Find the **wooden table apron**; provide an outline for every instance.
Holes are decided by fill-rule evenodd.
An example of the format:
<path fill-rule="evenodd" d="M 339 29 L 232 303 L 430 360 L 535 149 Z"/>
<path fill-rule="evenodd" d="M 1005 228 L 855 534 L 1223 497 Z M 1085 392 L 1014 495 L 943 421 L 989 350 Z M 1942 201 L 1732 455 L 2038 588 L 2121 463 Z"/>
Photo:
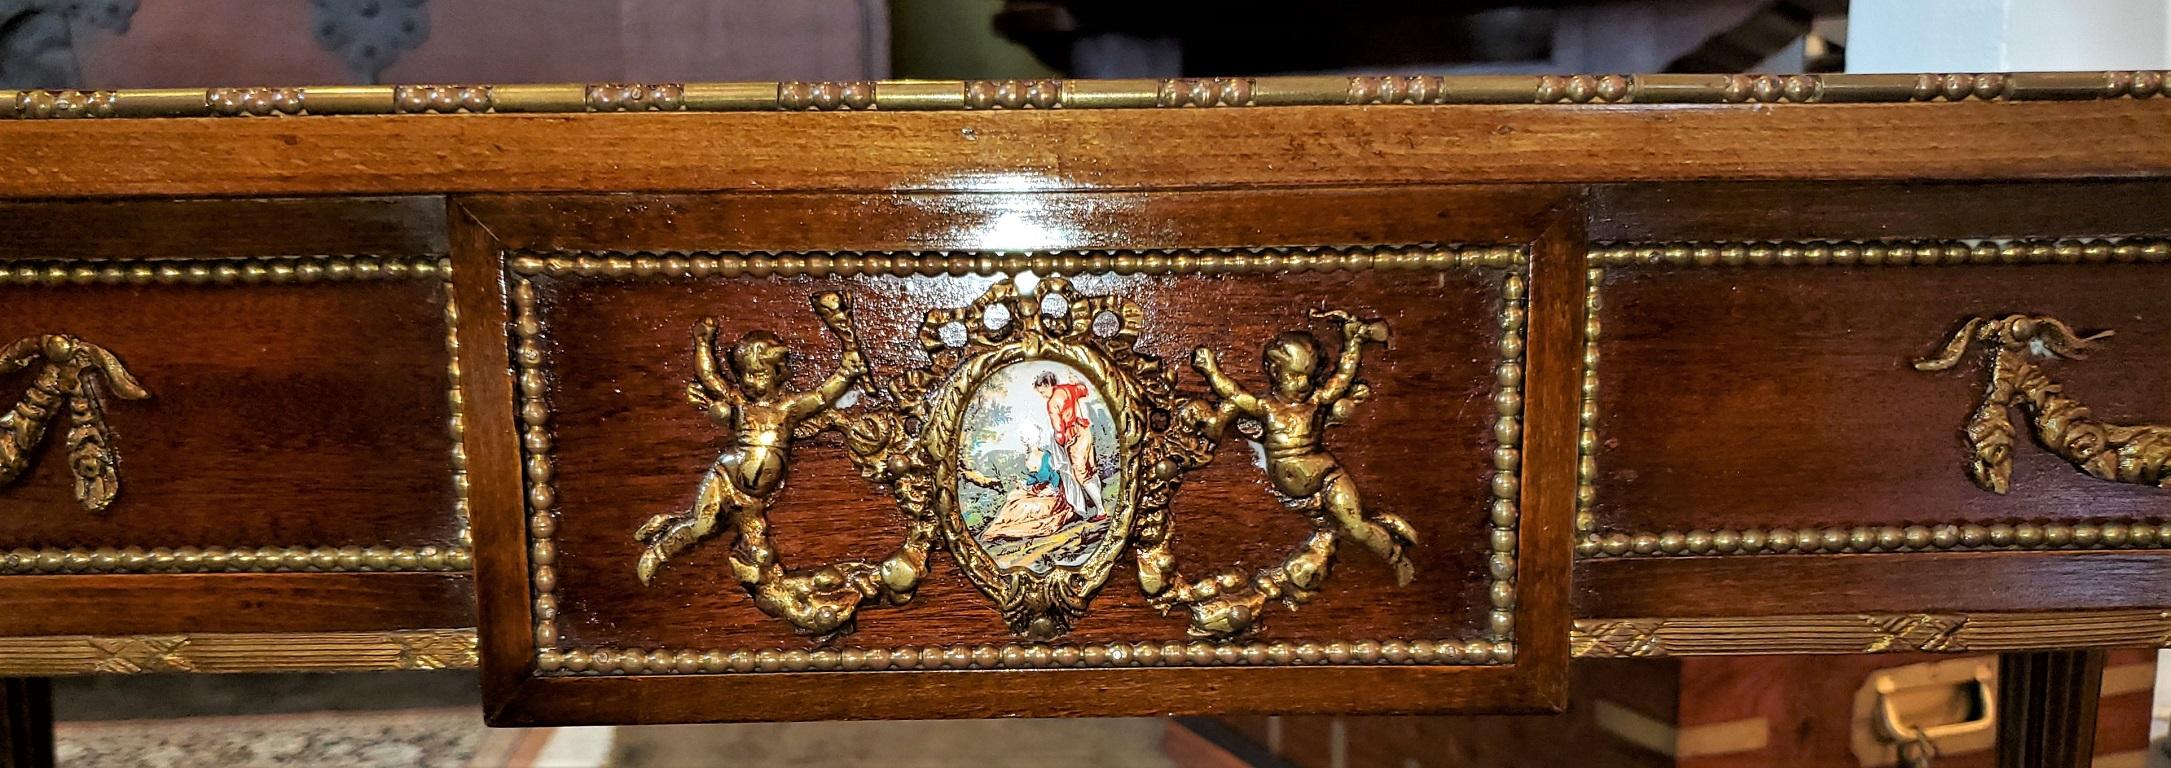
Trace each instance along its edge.
<path fill-rule="evenodd" d="M 636 202 L 607 198 L 462 198 L 455 206 L 475 227 L 455 240 L 456 269 L 509 269 L 504 289 L 480 285 L 475 312 L 510 312 L 515 372 L 474 370 L 508 391 L 537 373 L 542 389 L 521 388 L 495 436 L 523 435 L 528 478 L 548 460 L 551 507 L 535 508 L 536 484 L 520 485 L 522 451 L 469 435 L 479 548 L 531 557 L 482 560 L 486 680 L 499 722 L 1092 714 L 1295 709 L 1390 711 L 1555 707 L 1565 663 L 1565 541 L 1545 533 L 1565 524 L 1572 500 L 1573 413 L 1552 410 L 1574 399 L 1580 243 L 1559 191 L 1445 188 L 1276 194 L 1191 192 L 1149 195 L 959 196 L 669 196 Z M 654 509 L 591 493 L 597 471 L 649 476 L 582 444 L 617 439 L 585 417 L 562 429 L 536 413 L 586 412 L 597 395 L 634 402 L 600 411 L 640 425 L 646 450 L 675 451 L 678 416 L 659 423 L 642 401 L 670 402 L 674 373 L 594 378 L 639 362 L 605 362 L 620 350 L 675 349 L 696 318 L 747 300 L 779 310 L 725 324 L 775 328 L 793 343 L 821 344 L 810 323 L 792 320 L 813 285 L 850 289 L 877 368 L 898 366 L 910 356 L 895 344 L 905 319 L 978 292 L 985 278 L 682 277 L 669 264 L 766 259 L 770 215 L 826 223 L 876 204 L 895 215 L 876 227 L 787 232 L 785 238 L 821 238 L 823 259 L 880 259 L 930 274 L 989 274 L 1014 257 L 892 252 L 884 231 L 948 229 L 948 217 L 993 207 L 1093 211 L 1096 238 L 1132 231 L 1127 248 L 1056 252 L 1105 267 L 1079 267 L 1078 291 L 1111 291 L 1146 302 L 1149 351 L 1169 361 L 1226 321 L 1240 330 L 1214 343 L 1237 378 L 1250 381 L 1244 337 L 1263 338 L 1258 322 L 1304 327 L 1303 306 L 1348 304 L 1361 313 L 1433 268 L 1448 270 L 1422 282 L 1447 302 L 1470 273 L 1481 303 L 1437 317 L 1414 303 L 1384 314 L 1398 339 L 1365 363 L 1376 392 L 1477 405 L 1342 426 L 1366 431 L 1448 417 L 1448 443 L 1492 440 L 1496 357 L 1516 358 L 1516 424 L 1523 461 L 1495 471 L 1487 449 L 1408 479 L 1476 475 L 1436 511 L 1396 500 L 1366 437 L 1332 441 L 1368 494 L 1443 537 L 1420 547 L 1419 582 L 1399 591 L 1370 553 L 1349 547 L 1322 595 L 1293 614 L 1274 608 L 1256 639 L 1225 645 L 1185 637 L 1181 612 L 1166 618 L 1146 608 L 1126 564 L 1064 640 L 1042 647 L 1012 639 L 943 553 L 914 601 L 901 609 L 862 608 L 857 633 L 817 645 L 755 611 L 721 572 L 719 544 L 692 574 L 667 571 L 647 588 L 632 582 L 630 530 L 639 518 L 684 502 L 712 426 L 692 431 L 686 468 L 661 474 Z M 1172 519 L 1184 561 L 1271 562 L 1306 526 L 1263 494 L 1256 475 L 1225 453 L 1178 496 Z M 813 453 L 796 464 L 775 515 L 780 545 L 795 562 L 877 553 L 897 514 L 851 499 L 849 467 Z M 1466 639 L 1485 636 L 1485 589 L 1436 580 L 1473 569 L 1472 554 L 1513 553 L 1512 607 L 1493 625 L 1513 641 L 1513 658 L 1468 656 Z M 1364 239 L 1346 229 L 1380 222 L 1400 243 L 1475 241 L 1467 246 L 1312 248 Z M 1507 540 L 1484 533 L 1486 499 L 1505 493 L 1520 513 Z M 1518 348 L 1427 353 L 1449 339 L 1489 340 L 1510 329 Z M 1284 276 L 1242 263 L 1281 258 L 1350 264 Z M 1142 265 L 1177 259 L 1188 265 L 1219 258 L 1229 265 L 1158 278 Z M 1411 259 L 1496 259 L 1505 268 L 1393 267 Z M 1518 284 L 1514 327 L 1498 319 L 1503 279 Z M 1189 251 L 1263 238 L 1291 251 Z M 554 515 L 545 561 L 528 514 Z M 839 500 L 816 518 L 791 493 Z M 1400 408 L 1383 393 L 1366 405 L 1391 415 Z M 545 565 L 552 591 L 531 601 L 536 585 Z M 1213 290 L 1219 310 L 1185 302 Z M 695 303 L 666 320 L 664 300 Z M 551 437 L 548 457 L 532 451 L 538 433 Z M 1422 380 L 1450 390 L 1436 396 L 1412 389 Z M 1291 233 L 1259 232 L 1260 223 L 1280 221 Z M 1360 223 L 1338 220 L 1346 210 L 1369 211 Z M 943 687 L 939 699 L 915 695 L 927 684 Z M 827 351 L 809 353 L 802 364 L 820 367 Z M 601 607 L 581 594 L 615 594 Z M 1442 638 L 1456 655 L 1432 656 Z M 1511 485 L 1484 482 L 1500 471 Z"/>
<path fill-rule="evenodd" d="M 2171 226 L 2162 219 L 2171 101 L 2122 97 L 2039 104 L 1988 91 L 1980 100 L 1906 104 L 1483 104 L 829 113 L 374 115 L 0 122 L 16 170 L 0 176 L 0 292 L 20 293 L 13 338 L 67 331 L 113 351 L 152 396 L 106 402 L 124 489 L 108 510 L 87 513 L 71 493 L 58 435 L 0 499 L 38 512 L 0 522 L 0 674 L 482 665 L 491 721 L 502 724 L 768 719 L 1541 710 L 1561 705 L 1568 657 L 1754 653 L 1974 652 L 2165 644 L 2171 637 L 2171 508 L 2162 488 L 2096 477 L 2045 444 L 2031 411 L 2011 408 L 2010 488 L 1984 488 L 1960 436 L 1999 361 L 2029 360 L 2099 424 L 2165 425 Z M 920 313 L 964 306 L 1021 258 L 1075 278 L 1075 290 L 1158 306 L 1138 344 L 1191 382 L 1189 347 L 1212 346 L 1239 383 L 1259 384 L 1255 350 L 1278 331 L 1336 332 L 1304 311 L 1341 305 L 1380 318 L 1401 343 L 1367 348 L 1362 366 L 1380 391 L 1326 438 L 1369 497 L 1411 514 L 1420 578 L 1400 590 L 1375 555 L 1349 543 L 1321 595 L 1294 613 L 1273 606 L 1254 640 L 1196 641 L 1145 605 L 1127 558 L 1074 627 L 1076 659 L 1012 635 L 946 553 L 906 607 L 862 609 L 866 643 L 916 649 L 911 669 L 842 669 L 853 635 L 823 646 L 756 610 L 724 566 L 727 540 L 690 551 L 645 588 L 632 578 L 632 525 L 691 499 L 704 462 L 728 437 L 682 402 L 694 321 L 722 315 L 730 335 L 766 327 L 800 348 L 800 371 L 827 371 L 837 354 L 806 302 L 820 285 L 852 292 L 870 340 L 909 345 Z M 878 554 L 904 523 L 823 437 L 779 496 L 777 546 L 792 564 Z M 1274 561 L 1306 528 L 1301 514 L 1275 508 L 1262 475 L 1227 449 L 1186 487 L 1232 505 L 1223 524 L 1175 511 L 1176 550 L 1190 572 Z M 1415 449 L 1378 441 L 1399 423 L 1442 430 L 1459 479 L 1422 487 L 1462 505 L 1421 510 L 1385 485 Z M 2056 318 L 2090 339 L 2085 359 L 2032 354 L 2021 318 Z M 1513 463 L 1496 456 L 1497 367 L 1516 362 Z M 942 269 L 912 278 L 804 274 L 872 258 Z M 573 641 L 611 650 L 601 668 L 569 669 Z M 565 476 L 539 504 L 532 481 L 538 455 Z M 1433 413 L 1396 400 L 1427 387 L 1450 394 Z M 1517 510 L 1505 539 L 1482 504 L 1505 499 Z M 1966 328 L 1954 366 L 1917 371 Z M 789 274 L 693 274 L 731 260 Z M 1486 556 L 1513 553 L 1513 577 L 1485 575 Z M 889 371 L 916 355 L 887 347 L 868 355 Z M 829 520 L 790 505 L 794 495 L 835 505 Z M 557 538 L 534 537 L 536 512 L 563 522 Z M 730 650 L 769 651 L 739 672 Z M 131 508 L 173 511 L 125 526 Z M 1231 327 L 1210 332 L 1217 297 Z"/>

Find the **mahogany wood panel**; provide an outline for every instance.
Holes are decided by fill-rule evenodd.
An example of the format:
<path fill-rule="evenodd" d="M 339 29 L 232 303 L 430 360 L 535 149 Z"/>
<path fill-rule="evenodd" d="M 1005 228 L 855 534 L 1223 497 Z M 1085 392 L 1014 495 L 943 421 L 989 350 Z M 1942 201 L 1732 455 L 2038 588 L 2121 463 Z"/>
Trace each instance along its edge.
<path fill-rule="evenodd" d="M 681 512 L 730 436 L 685 402 L 684 389 L 694 378 L 689 339 L 703 317 L 718 317 L 727 339 L 754 328 L 774 330 L 796 354 L 792 390 L 811 388 L 836 358 L 835 345 L 804 306 L 815 291 L 840 290 L 853 297 L 862 343 L 877 374 L 894 376 L 922 361 L 911 340 L 924 311 L 967 304 L 995 278 L 719 279 L 688 283 L 537 279 L 546 338 L 559 520 L 556 533 L 560 637 L 571 648 L 794 649 L 818 646 L 759 610 L 729 573 L 729 532 L 676 558 L 646 587 L 633 574 L 642 547 L 631 533 L 652 515 Z M 1503 275 L 1492 269 L 1418 275 L 1384 271 L 1320 275 L 1159 277 L 1081 275 L 1074 283 L 1083 295 L 1120 296 L 1141 303 L 1148 329 L 1139 346 L 1166 361 L 1186 361 L 1195 345 L 1215 349 L 1232 377 L 1254 392 L 1267 388 L 1255 362 L 1259 346 L 1279 331 L 1312 327 L 1304 309 L 1330 306 L 1386 320 L 1396 335 L 1389 350 L 1370 349 L 1364 375 L 1374 392 L 1350 423 L 1329 431 L 1329 444 L 1359 488 L 1367 510 L 1402 515 L 1428 543 L 1411 549 L 1418 581 L 1400 588 L 1380 559 L 1350 544 L 1317 599 L 1292 613 L 1275 606 L 1255 642 L 1474 638 L 1484 631 L 1492 458 L 1497 324 Z M 794 567 L 883 555 L 903 536 L 904 523 L 887 491 L 862 479 L 847 460 L 839 437 L 830 433 L 795 446 L 785 488 L 768 511 L 780 557 Z M 1205 470 L 1188 474 L 1172 508 L 1176 556 L 1192 572 L 1234 563 L 1247 570 L 1277 562 L 1311 531 L 1307 521 L 1277 504 L 1246 443 L 1232 439 Z M 993 602 L 980 595 L 946 552 L 938 551 L 913 603 L 895 610 L 867 609 L 840 648 L 1011 641 Z M 1127 557 L 1064 642 L 1187 641 L 1184 621 L 1148 607 Z"/>
<path fill-rule="evenodd" d="M 461 536 L 451 470 L 444 285 L 425 278 L 341 283 L 210 286 L 73 285 L 0 288 L 0 335 L 9 340 L 63 331 L 113 351 L 152 395 L 143 401 L 106 398 L 106 423 L 115 431 L 122 491 L 110 508 L 94 514 L 77 507 L 58 429 L 38 448 L 32 470 L 0 492 L 0 548 L 378 546 L 455 546 Z M 11 377 L 11 388 L 27 385 L 31 372 Z"/>
<path fill-rule="evenodd" d="M 2099 101 L 2082 103 L 2015 103 L 1560 107 L 1482 105 L 1234 109 L 936 112 L 361 116 L 307 120 L 19 121 L 0 127 L 17 171 L 0 176 L 0 197 L 436 193 L 501 191 L 916 190 L 1023 192 L 1072 188 L 1114 189 L 1448 182 L 1748 180 L 2069 179 L 2171 173 L 2171 162 L 2156 153 L 2116 149 L 2153 146 L 2171 135 L 2161 101 Z M 1760 151 L 1783 134 L 1784 151 Z"/>
<path fill-rule="evenodd" d="M 380 255 L 440 254 L 446 252 L 445 204 L 440 196 L 263 199 L 190 199 L 104 201 L 56 200 L 0 203 L 0 221 L 8 222 L 8 237 L 0 241 L 0 258 L 143 259 L 375 254 Z"/>
<path fill-rule="evenodd" d="M 265 633 L 473 627 L 473 589 L 466 573 L 290 573 L 286 574 L 201 574 L 10 576 L 0 581 L 0 635 L 16 636 L 196 633 Z"/>
<path fill-rule="evenodd" d="M 473 626 L 473 608 L 453 449 L 447 282 L 439 264 L 446 247 L 442 198 L 59 201 L 5 204 L 11 238 L 1 246 L 0 331 L 8 340 L 64 331 L 112 351 L 151 395 L 142 401 L 105 396 L 104 420 L 115 436 L 121 492 L 104 511 L 87 512 L 73 493 L 61 422 L 30 450 L 30 470 L 0 490 L 0 636 L 335 632 Z M 9 375 L 9 398 L 19 397 L 35 372 Z"/>
<path fill-rule="evenodd" d="M 1806 182 L 1719 182 L 1609 183 L 1589 186 L 1590 238 L 1598 242 L 1914 239 L 2158 236 L 2171 233 L 2171 224 L 2154 210 L 2153 202 L 2171 193 L 2171 184 L 2151 178 L 2078 182 L 1878 182 L 1835 185 Z"/>
<path fill-rule="evenodd" d="M 2171 379 L 2171 270 L 2162 264 L 2103 263 L 1897 267 L 1608 267 L 1601 288 L 1595 518 L 1599 530 L 1641 532 L 1829 526 L 2108 521 L 2160 523 L 2171 519 L 2171 490 L 2091 478 L 2037 444 L 2018 415 L 2010 492 L 2000 496 L 1971 483 L 1959 431 L 1984 394 L 1987 352 L 1977 348 L 1954 370 L 1929 374 L 1911 369 L 1911 361 L 1934 355 L 1965 319 L 2019 313 L 2055 316 L 2085 333 L 2113 329 L 2087 360 L 2048 360 L 2042 367 L 2102 421 L 2171 424 L 2171 403 L 2160 396 Z"/>
<path fill-rule="evenodd" d="M 1076 190 L 1038 193 L 978 192 L 850 194 L 778 193 L 618 195 L 475 195 L 459 197 L 459 205 L 487 220 L 535 223 L 496 231 L 506 248 L 539 250 L 582 250 L 917 251 L 921 250 L 1006 251 L 1283 246 L 1340 246 L 1367 243 L 1523 243 L 1548 226 L 1555 212 L 1576 203 L 1582 191 L 1571 185 L 1524 184 L 1520 185 L 1415 185 L 1396 187 L 1283 188 L 1141 192 Z"/>
<path fill-rule="evenodd" d="M 479 343 L 463 344 L 471 382 L 470 479 L 477 518 L 484 592 L 486 678 L 494 723 L 1165 713 L 1319 709 L 1389 711 L 1557 706 L 1565 641 L 1563 572 L 1543 564 L 1564 560 L 1573 483 L 1575 358 L 1582 278 L 1579 231 L 1548 224 L 1561 190 L 1422 189 L 1047 195 L 756 195 L 458 199 L 455 249 L 465 318 L 505 312 L 505 283 L 481 286 L 464 276 L 502 265 L 499 248 L 576 247 L 630 250 L 987 247 L 985 224 L 1017 210 L 1086 218 L 1142 247 L 1181 248 L 1281 242 L 1350 243 L 1387 233 L 1417 241 L 1454 241 L 1462 234 L 1539 244 L 1546 265 L 1530 278 L 1529 334 L 1545 327 L 1525 377 L 1526 397 L 1552 405 L 1525 427 L 1526 449 L 1551 458 L 1527 463 L 1517 613 L 1517 663 L 1489 668 L 1172 668 L 537 677 L 534 654 L 518 458 L 482 420 L 512 420 L 509 403 L 473 412 L 512 383 Z M 802 352 L 794 369 L 809 380 L 832 364 L 834 346 L 803 308 L 813 289 L 852 291 L 860 330 L 878 372 L 918 358 L 901 345 L 926 309 L 963 305 L 991 278 L 717 278 L 674 280 L 536 276 L 550 388 L 552 477 L 560 514 L 553 541 L 557 625 L 567 647 L 807 649 L 821 647 L 754 609 L 722 564 L 728 533 L 674 560 L 648 588 L 633 579 L 634 529 L 650 515 L 681 509 L 724 436 L 683 402 L 692 329 L 699 317 L 722 315 L 727 338 L 750 328 L 771 328 Z M 1274 607 L 1256 641 L 1481 635 L 1487 613 L 1483 577 L 1501 271 L 1454 268 L 1443 271 L 1197 276 L 1077 275 L 1081 294 L 1121 293 L 1146 303 L 1145 350 L 1181 365 L 1194 344 L 1216 347 L 1237 379 L 1255 387 L 1257 347 L 1271 332 L 1305 326 L 1304 307 L 1343 306 L 1387 318 L 1397 339 L 1366 359 L 1376 395 L 1328 437 L 1373 507 L 1409 515 L 1424 537 L 1418 583 L 1398 590 L 1369 553 L 1345 546 L 1326 592 L 1294 613 Z M 784 561 L 795 566 L 883 552 L 903 529 L 892 500 L 857 476 L 830 437 L 796 449 L 789 481 L 772 512 Z M 1277 506 L 1233 443 L 1177 497 L 1176 550 L 1190 568 L 1274 560 L 1306 527 Z M 938 552 L 931 576 L 905 608 L 863 608 L 856 631 L 829 647 L 1015 642 L 988 601 Z M 1065 641 L 1187 641 L 1182 620 L 1146 609 L 1126 558 Z M 915 695 L 918 676 L 946 690 L 937 699 Z M 1388 392 L 1425 393 L 1401 405 Z"/>
<path fill-rule="evenodd" d="M 2162 585 L 2171 579 L 2171 552 L 1918 552 L 1910 553 L 1821 556 L 1800 555 L 1580 560 L 1576 567 L 1574 601 L 1576 616 L 1598 618 L 1751 616 L 1879 612 L 2108 610 L 2162 607 Z"/>

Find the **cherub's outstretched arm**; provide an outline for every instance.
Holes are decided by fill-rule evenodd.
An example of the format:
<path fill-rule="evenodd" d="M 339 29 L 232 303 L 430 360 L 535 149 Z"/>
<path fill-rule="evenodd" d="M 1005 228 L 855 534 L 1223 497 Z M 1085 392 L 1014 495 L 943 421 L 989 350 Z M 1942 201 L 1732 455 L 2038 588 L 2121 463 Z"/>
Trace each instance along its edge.
<path fill-rule="evenodd" d="M 790 405 L 794 415 L 802 418 L 834 405 L 869 369 L 851 326 L 850 305 L 848 299 L 837 293 L 824 293 L 811 300 L 815 310 L 838 341 L 841 349 L 837 368 L 823 381 L 814 388 L 795 397 Z"/>
<path fill-rule="evenodd" d="M 1368 341 L 1385 343 L 1387 331 L 1384 324 L 1359 320 L 1339 309 L 1325 312 L 1313 312 L 1314 317 L 1339 319 L 1342 324 L 1343 343 L 1333 372 L 1320 386 L 1314 396 L 1315 403 L 1330 404 L 1343 398 L 1356 383 L 1364 344 Z"/>
<path fill-rule="evenodd" d="M 1193 366 L 1206 380 L 1210 388 L 1223 403 L 1248 416 L 1259 417 L 1264 416 L 1264 409 L 1258 398 L 1245 390 L 1221 371 L 1215 354 L 1209 349 L 1201 347 L 1194 350 Z"/>
<path fill-rule="evenodd" d="M 791 410 L 795 417 L 804 417 L 833 406 L 853 385 L 866 370 L 866 365 L 856 350 L 848 348 L 841 357 L 835 371 L 813 389 L 797 394 L 790 403 Z"/>
<path fill-rule="evenodd" d="M 690 402 L 708 412 L 718 424 L 728 423 L 731 411 L 743 403 L 743 395 L 725 374 L 716 356 L 715 347 L 718 325 L 716 318 L 704 319 L 696 331 L 694 341 L 697 380 L 688 386 L 687 393 Z"/>

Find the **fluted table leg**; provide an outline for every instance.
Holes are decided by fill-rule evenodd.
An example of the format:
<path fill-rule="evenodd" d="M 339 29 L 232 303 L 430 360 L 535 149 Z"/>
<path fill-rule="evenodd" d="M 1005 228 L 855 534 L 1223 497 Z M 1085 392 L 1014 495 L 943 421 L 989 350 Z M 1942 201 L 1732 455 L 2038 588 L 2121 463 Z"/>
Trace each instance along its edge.
<path fill-rule="evenodd" d="M 54 742 L 50 682 L 43 678 L 0 678 L 0 768 L 51 768 L 54 764 Z"/>
<path fill-rule="evenodd" d="M 2105 654 L 2100 650 L 2013 653 L 2000 655 L 1998 686 L 1998 765 L 2002 768 L 2086 768 L 2092 762 L 2093 742 Z"/>

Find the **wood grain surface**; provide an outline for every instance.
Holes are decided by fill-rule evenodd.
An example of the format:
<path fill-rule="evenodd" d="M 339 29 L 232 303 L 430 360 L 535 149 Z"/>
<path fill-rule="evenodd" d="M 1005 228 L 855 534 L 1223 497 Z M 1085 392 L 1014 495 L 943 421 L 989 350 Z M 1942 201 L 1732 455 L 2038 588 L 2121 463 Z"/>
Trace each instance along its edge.
<path fill-rule="evenodd" d="M 1525 535 L 1519 574 L 1517 663 L 1495 667 L 1137 668 L 1036 671 L 536 677 L 519 466 L 510 441 L 512 378 L 464 335 L 476 423 L 501 418 L 502 428 L 470 430 L 470 470 L 482 556 L 485 673 L 494 723 L 1224 712 L 1336 707 L 1383 711 L 1559 707 L 1566 626 L 1565 570 L 1574 427 L 1571 411 L 1532 421 L 1525 438 L 1554 459 L 1525 465 Z M 808 351 L 794 365 L 804 378 L 827 370 L 835 352 L 804 303 L 816 287 L 852 289 L 868 353 L 887 370 L 918 355 L 898 345 L 925 309 L 969 302 L 992 278 L 716 278 L 680 280 L 539 277 L 552 411 L 554 482 L 563 510 L 555 541 L 559 627 L 567 642 L 809 648 L 809 640 L 755 611 L 721 565 L 725 536 L 677 559 L 646 589 L 632 578 L 634 526 L 685 503 L 723 436 L 683 400 L 693 324 L 704 315 L 723 316 L 727 336 L 765 326 Z M 1405 242 L 1541 243 L 1552 254 L 1532 282 L 1528 324 L 1547 335 L 1524 385 L 1550 412 L 1573 398 L 1581 281 L 1579 233 L 1555 224 L 1567 190 L 1442 187 L 1397 192 L 1375 189 L 1037 195 L 769 195 L 459 198 L 454 245 L 465 317 L 505 317 L 505 282 L 467 280 L 473 270 L 501 268 L 501 249 L 776 250 L 879 250 L 984 247 L 1005 219 L 1040 224 L 1063 244 L 1122 241 L 1153 248 L 1350 244 L 1387 236 Z M 1471 268 L 1442 271 L 1200 276 L 1081 275 L 1081 288 L 1132 295 L 1147 304 L 1146 351 L 1182 362 L 1192 344 L 1216 347 L 1237 379 L 1256 387 L 1258 347 L 1271 332 L 1308 326 L 1303 310 L 1331 304 L 1385 317 L 1396 332 L 1392 347 L 1369 354 L 1364 372 L 1379 392 L 1327 438 L 1371 498 L 1409 515 L 1424 535 L 1419 583 L 1399 590 L 1369 554 L 1347 547 L 1326 593 L 1294 614 L 1275 607 L 1261 641 L 1391 632 L 1457 637 L 1482 632 L 1487 602 L 1482 590 L 1500 271 Z M 774 517 L 787 564 L 879 554 L 903 529 L 893 503 L 855 474 L 827 436 L 799 449 Z M 1189 569 L 1274 560 L 1305 526 L 1275 504 L 1246 456 L 1233 444 L 1177 498 L 1177 546 Z M 867 610 L 841 647 L 1012 641 L 995 610 L 938 551 L 933 576 L 907 608 Z M 1122 565 L 1068 640 L 1184 640 L 1182 621 L 1145 609 L 1128 565 Z M 1398 403 L 1387 393 L 1423 391 L 1429 405 Z M 915 693 L 922 676 L 947 691 L 935 700 Z"/>
<path fill-rule="evenodd" d="M 539 278 L 552 412 L 561 633 L 569 647 L 749 649 L 810 647 L 788 624 L 760 613 L 728 572 L 729 533 L 674 559 L 647 588 L 633 578 L 639 547 L 631 532 L 652 515 L 684 511 L 702 474 L 731 440 L 682 396 L 692 372 L 691 333 L 702 317 L 719 317 L 726 340 L 756 328 L 774 330 L 794 352 L 795 389 L 809 387 L 834 364 L 835 347 L 805 305 L 817 291 L 842 290 L 855 300 L 858 329 L 877 375 L 894 376 L 922 361 L 911 340 L 925 310 L 963 306 L 994 278 L 749 279 L 670 283 Z M 1375 391 L 1349 424 L 1328 431 L 1328 444 L 1357 483 L 1368 510 L 1403 515 L 1427 542 L 1411 550 L 1419 581 L 1399 589 L 1379 559 L 1351 544 L 1318 598 L 1294 613 L 1274 608 L 1259 641 L 1480 637 L 1489 601 L 1485 594 L 1497 338 L 1502 270 L 1463 269 L 1437 273 L 1373 272 L 1265 277 L 1082 275 L 1075 284 L 1082 295 L 1116 295 L 1139 302 L 1147 319 L 1141 349 L 1181 366 L 1201 344 L 1219 353 L 1229 374 L 1254 391 L 1265 391 L 1258 347 L 1280 330 L 1309 329 L 1331 340 L 1334 330 L 1305 318 L 1306 309 L 1332 307 L 1386 320 L 1395 335 L 1390 348 L 1368 350 L 1363 375 Z M 883 555 L 903 535 L 904 521 L 886 491 L 859 478 L 834 433 L 795 446 L 785 486 L 769 514 L 783 562 L 794 567 Z M 1311 530 L 1308 521 L 1275 502 L 1247 444 L 1236 438 L 1203 471 L 1189 475 L 1172 508 L 1176 555 L 1193 574 L 1232 565 L 1247 570 L 1278 563 Z M 895 610 L 868 610 L 840 648 L 1011 641 L 995 609 L 942 553 L 912 604 Z M 1066 641 L 1186 640 L 1185 624 L 1147 607 L 1128 557 Z M 1203 395 L 1194 373 L 1186 388 Z"/>
<path fill-rule="evenodd" d="M 89 514 L 76 504 L 58 429 L 38 448 L 32 470 L 0 492 L 0 549 L 118 547 L 454 546 L 461 536 L 451 473 L 444 285 L 425 279 L 283 285 L 185 286 L 72 285 L 0 288 L 0 335 L 11 340 L 48 332 L 67 332 L 113 351 L 153 396 L 141 402 L 107 398 L 106 416 L 120 460 L 121 494 L 108 510 Z M 34 374 L 26 371 L 9 378 L 11 400 Z"/>
<path fill-rule="evenodd" d="M 0 198 L 223 195 L 756 190 L 895 190 L 1025 192 L 1065 189 L 1205 188 L 1461 182 L 1736 180 L 2066 179 L 2160 175 L 2171 171 L 2171 159 L 2122 147 L 2148 147 L 2171 135 L 2166 101 L 1913 105 L 1651 105 L 1564 109 L 1545 106 L 1293 107 L 1268 110 L 1111 110 L 1091 111 L 351 116 L 319 120 L 12 121 L 0 127 L 15 170 L 0 176 Z"/>
<path fill-rule="evenodd" d="M 1988 384 L 1983 351 L 1948 372 L 1918 373 L 1910 362 L 1933 354 L 1966 318 L 2020 313 L 2052 315 L 2087 333 L 2114 330 L 2087 360 L 2047 360 L 2043 369 L 2104 421 L 2137 424 L 2171 424 L 2171 312 L 2162 297 L 2171 286 L 2171 266 L 2116 263 L 1908 267 L 1608 268 L 1602 288 L 1595 518 L 1604 532 L 2039 521 L 2162 522 L 2171 518 L 2171 491 L 2092 479 L 2024 434 L 2015 444 L 2010 494 L 2000 495 L 1977 488 L 1963 471 L 1967 453 L 1959 432 Z"/>

